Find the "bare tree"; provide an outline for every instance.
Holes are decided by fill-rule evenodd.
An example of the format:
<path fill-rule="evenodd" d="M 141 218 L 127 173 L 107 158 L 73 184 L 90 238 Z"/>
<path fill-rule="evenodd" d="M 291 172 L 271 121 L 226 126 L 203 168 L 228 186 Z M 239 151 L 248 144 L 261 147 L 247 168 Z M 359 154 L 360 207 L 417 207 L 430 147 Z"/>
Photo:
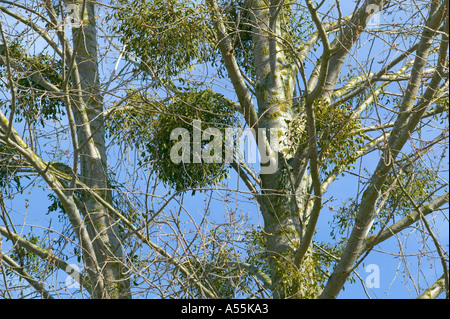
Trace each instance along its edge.
<path fill-rule="evenodd" d="M 0 184 L 1 188 L 0 261 L 2 297 L 177 298 L 220 297 L 337 298 L 345 284 L 356 280 L 360 263 L 377 252 L 400 256 L 407 284 L 419 298 L 448 297 L 448 239 L 442 235 L 448 228 L 448 2 L 443 0 L 411 1 L 402 0 L 330 1 L 237 0 L 233 1 L 136 0 L 111 2 L 31 0 L 16 2 L 0 0 L 0 90 Z M 244 138 L 258 149 L 259 160 L 235 150 Z M 414 255 L 419 267 L 408 267 L 408 255 Z M 346 189 L 346 197 L 336 199 L 335 188 Z M 438 273 L 425 273 L 424 264 L 432 264 Z M 416 243 L 411 254 L 404 246 L 412 240 Z M 330 221 L 331 228 L 323 227 L 323 219 Z M 364 289 L 369 285 L 361 278 Z"/>

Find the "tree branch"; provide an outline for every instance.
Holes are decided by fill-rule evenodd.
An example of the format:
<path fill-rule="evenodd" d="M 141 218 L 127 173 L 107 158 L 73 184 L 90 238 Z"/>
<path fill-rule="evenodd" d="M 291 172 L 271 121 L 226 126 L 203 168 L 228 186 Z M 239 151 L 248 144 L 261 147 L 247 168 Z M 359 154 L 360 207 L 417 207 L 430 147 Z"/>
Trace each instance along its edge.
<path fill-rule="evenodd" d="M 9 118 L 9 124 L 5 135 L 5 139 L 9 138 L 11 132 L 12 124 L 16 110 L 16 91 L 14 87 L 11 69 L 11 66 L 9 54 L 9 47 L 7 41 L 6 41 L 3 29 L 2 23 L 0 20 L 0 31 L 3 43 L 4 43 L 5 61 L 7 73 L 7 76 L 10 88 L 11 96 L 11 112 Z"/>
<path fill-rule="evenodd" d="M 437 281 L 417 297 L 417 299 L 434 299 L 438 297 L 445 289 L 445 282 L 444 275 L 442 275 Z"/>
<path fill-rule="evenodd" d="M 375 5 L 382 8 L 385 0 L 374 0 L 372 1 L 366 1 L 363 5 L 350 20 L 346 23 L 347 27 L 341 30 L 341 32 L 330 45 L 332 51 L 332 55 L 326 61 L 329 66 L 325 75 L 326 78 L 323 83 L 317 90 L 322 91 L 321 95 L 327 99 L 330 99 L 342 68 L 351 48 L 358 39 L 362 31 L 366 27 L 367 19 L 371 13 L 367 9 L 369 5 Z"/>
<path fill-rule="evenodd" d="M 28 145 L 22 140 L 17 132 L 12 128 L 10 138 L 4 142 L 19 152 L 45 181 L 54 192 L 60 200 L 77 236 L 79 240 L 86 263 L 89 274 L 93 279 L 95 290 L 101 296 L 103 289 L 103 279 L 99 276 L 100 272 L 92 241 L 88 233 L 73 197 L 66 196 L 64 186 L 59 182 L 58 178 L 49 171 L 49 164 L 44 161 L 28 147 Z M 4 130 L 8 127 L 9 121 L 0 110 L 0 125 Z M 1 136 L 3 140 L 4 135 Z"/>
<path fill-rule="evenodd" d="M 38 33 L 52 48 L 58 55 L 62 57 L 63 55 L 62 51 L 60 49 L 53 40 L 49 36 L 47 31 L 41 28 L 40 26 L 26 18 L 25 18 L 18 14 L 13 12 L 7 8 L 3 6 L 0 6 L 0 11 L 1 11 L 26 25 Z"/>
<path fill-rule="evenodd" d="M 307 102 L 305 107 L 306 109 L 307 129 L 310 167 L 310 172 L 314 194 L 313 207 L 307 226 L 305 233 L 301 241 L 301 244 L 299 248 L 295 253 L 295 265 L 299 267 L 312 241 L 318 219 L 322 206 L 322 191 L 320 179 L 319 164 L 319 159 L 317 147 L 317 141 L 314 108 L 314 103 L 311 101 Z"/>
<path fill-rule="evenodd" d="M 434 211 L 435 211 L 445 204 L 449 202 L 449 191 L 425 205 L 417 209 L 407 216 L 379 233 L 365 238 L 364 242 L 364 246 L 360 254 L 361 254 L 370 249 L 376 245 L 390 238 L 396 234 L 407 228 L 416 222 L 420 220 L 420 215 L 426 216 Z"/>
<path fill-rule="evenodd" d="M 364 243 L 364 239 L 369 231 L 375 217 L 375 206 L 379 195 L 379 191 L 384 183 L 395 159 L 406 142 L 412 131 L 416 126 L 426 108 L 416 112 L 412 115 L 410 121 L 408 118 L 412 112 L 415 98 L 418 92 L 423 72 L 433 40 L 433 37 L 444 19 L 444 14 L 447 10 L 446 6 L 440 6 L 437 2 L 433 2 L 430 9 L 430 14 L 427 22 L 427 26 L 424 30 L 418 46 L 416 59 L 415 59 L 410 81 L 403 100 L 402 108 L 390 137 L 386 146 L 384 158 L 381 158 L 369 184 L 362 198 L 359 211 L 356 217 L 354 226 L 340 261 L 334 270 L 321 295 L 321 298 L 336 298 L 352 270 L 362 248 Z M 433 87 L 433 96 L 436 88 L 437 87 Z M 441 47 L 441 52 L 447 50 Z M 432 88 L 431 84 L 428 89 Z M 425 92 L 424 99 L 427 94 Z"/>
<path fill-rule="evenodd" d="M 91 189 L 86 185 L 80 181 L 77 180 L 77 186 L 82 189 L 86 191 L 96 200 L 118 219 L 124 223 L 130 230 L 130 231 L 138 236 L 140 240 L 161 255 L 166 258 L 168 262 L 175 266 L 189 278 L 193 278 L 197 286 L 205 293 L 208 298 L 216 298 L 217 296 L 211 291 L 204 286 L 186 267 L 172 256 L 165 250 L 156 244 L 151 241 L 147 236 L 143 235 L 137 227 L 117 210 L 111 204 L 95 191 Z"/>
<path fill-rule="evenodd" d="M 17 245 L 25 249 L 29 252 L 39 257 L 43 260 L 47 260 L 52 263 L 57 267 L 73 277 L 80 285 L 84 285 L 84 278 L 77 270 L 72 268 L 69 264 L 55 255 L 49 251 L 42 248 L 30 242 L 24 238 L 4 227 L 0 225 L 0 234 L 9 239 Z M 86 287 L 90 292 L 90 287 Z"/>
<path fill-rule="evenodd" d="M 217 3 L 215 0 L 207 0 L 208 7 L 211 15 L 218 40 L 218 47 L 221 53 L 223 59 L 230 79 L 236 92 L 239 101 L 246 121 L 250 128 L 254 128 L 257 132 L 258 124 L 258 117 L 254 106 L 252 100 L 250 92 L 241 73 L 233 51 L 233 43 L 226 31 L 225 25 L 220 15 Z"/>
<path fill-rule="evenodd" d="M 12 258 L 0 251 L 0 261 L 3 260 L 8 264 L 11 270 L 15 272 L 21 277 L 25 279 L 35 290 L 41 294 L 43 298 L 48 299 L 53 299 L 53 298 L 50 294 L 40 282 L 32 277 L 25 269 L 15 262 Z"/>

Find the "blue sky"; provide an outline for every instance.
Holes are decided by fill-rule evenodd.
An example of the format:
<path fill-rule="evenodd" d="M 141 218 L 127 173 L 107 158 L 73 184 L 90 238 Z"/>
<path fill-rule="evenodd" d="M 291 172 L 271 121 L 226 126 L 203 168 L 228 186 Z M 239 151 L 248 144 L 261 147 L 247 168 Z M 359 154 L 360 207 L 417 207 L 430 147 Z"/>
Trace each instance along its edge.
<path fill-rule="evenodd" d="M 377 247 L 357 270 L 363 282 L 370 274 L 365 271 L 364 266 L 375 264 L 380 268 L 380 288 L 367 289 L 370 297 L 375 298 L 413 298 L 417 296 L 414 285 L 408 284 L 405 288 L 405 273 L 411 273 L 415 281 L 419 283 L 422 289 L 431 284 L 417 276 L 418 270 L 429 278 L 439 278 L 441 273 L 439 261 L 435 261 L 431 268 L 426 261 L 413 256 L 402 258 L 396 255 L 399 251 L 399 243 L 406 254 L 414 254 L 422 248 L 417 242 L 420 238 L 419 233 L 409 230 L 404 233 L 408 235 L 408 241 L 400 242 L 394 237 Z M 26 190 L 22 196 L 28 200 L 11 204 L 15 211 L 13 215 L 16 225 L 29 224 L 34 224 L 34 231 L 39 232 L 37 224 L 43 227 L 49 226 L 50 217 L 45 214 L 50 203 L 47 196 L 50 191 L 37 187 L 29 195 Z M 218 191 L 213 193 L 214 198 L 219 198 L 210 203 L 209 210 L 216 225 L 231 223 L 230 208 L 236 208 L 239 214 L 248 218 L 248 223 L 257 226 L 263 226 L 262 218 L 254 202 L 250 200 L 243 200 L 246 195 L 230 193 L 230 202 L 225 205 L 219 196 L 224 196 L 225 191 Z M 343 178 L 341 178 L 333 184 L 325 195 L 325 200 L 334 199 L 329 204 L 338 207 L 349 198 L 357 197 L 357 178 L 348 174 Z M 208 197 L 198 193 L 193 197 L 189 193 L 184 196 L 183 206 L 191 216 L 184 213 L 185 222 L 189 221 L 191 217 L 199 223 L 203 217 L 204 200 Z M 330 242 L 330 224 L 334 212 L 325 205 L 319 219 L 316 241 Z M 339 298 L 366 298 L 366 293 L 358 278 L 353 285 L 347 284 L 345 290 L 340 293 Z M 439 213 L 435 221 L 436 225 L 441 225 L 440 234 L 444 247 L 448 247 L 448 221 Z M 363 166 L 372 172 L 378 160 L 377 153 L 364 159 Z M 231 176 L 228 182 L 230 189 L 234 189 L 237 182 L 237 175 L 230 169 Z M 382 51 L 388 46 L 382 41 L 375 46 L 372 56 Z M 360 49 L 359 53 L 362 57 L 369 51 L 371 46 L 369 42 Z M 351 1 L 345 1 L 343 7 L 344 14 L 355 3 Z M 117 159 L 117 153 L 111 152 L 110 164 L 113 168 Z M 141 185 L 133 185 L 133 187 L 140 186 L 144 189 L 145 174 L 142 174 Z M 51 226 L 58 230 L 55 216 Z M 178 203 L 174 201 L 170 208 L 176 210 Z M 114 58 L 112 58 L 113 63 L 106 70 L 110 70 L 114 65 Z M 245 189 L 243 182 L 239 182 L 240 188 Z M 105 79 L 109 79 L 109 74 L 105 74 Z M 8 247 L 4 240 L 3 248 Z M 118 52 L 111 54 L 116 57 Z M 166 192 L 161 188 L 160 193 Z M 231 94 L 226 89 L 226 94 Z"/>

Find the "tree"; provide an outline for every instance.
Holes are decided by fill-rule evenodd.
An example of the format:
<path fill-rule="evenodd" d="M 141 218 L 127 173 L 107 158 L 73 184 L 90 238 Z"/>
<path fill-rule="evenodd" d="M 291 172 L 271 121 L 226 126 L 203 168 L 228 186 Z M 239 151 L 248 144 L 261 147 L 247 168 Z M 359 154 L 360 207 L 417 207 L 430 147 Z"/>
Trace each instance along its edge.
<path fill-rule="evenodd" d="M 333 1 L 234 0 L 230 1 L 139 0 L 110 2 L 31 0 L 18 3 L 2 0 L 0 62 L 2 83 L 0 140 L 1 186 L 0 264 L 3 275 L 2 296 L 17 297 L 17 278 L 22 278 L 33 288 L 31 296 L 49 298 L 70 295 L 97 298 L 166 297 L 208 297 L 337 298 L 346 283 L 354 282 L 360 264 L 385 244 L 407 264 L 404 243 L 415 233 L 414 253 L 420 266 L 426 260 L 438 273 L 425 275 L 421 267 L 405 270 L 418 297 L 448 296 L 448 245 L 439 226 L 448 227 L 448 123 L 448 1 L 437 0 L 419 1 L 371 0 L 353 2 Z M 258 150 L 259 160 L 240 151 L 244 138 Z M 333 186 L 349 189 L 341 204 L 335 202 Z M 48 209 L 33 204 L 35 196 L 47 196 Z M 67 278 L 76 279 L 76 291 L 68 289 Z M 255 206 L 264 223 L 258 228 L 255 221 Z M 331 230 L 319 222 L 328 218 Z M 414 277 L 429 284 L 420 286 Z"/>

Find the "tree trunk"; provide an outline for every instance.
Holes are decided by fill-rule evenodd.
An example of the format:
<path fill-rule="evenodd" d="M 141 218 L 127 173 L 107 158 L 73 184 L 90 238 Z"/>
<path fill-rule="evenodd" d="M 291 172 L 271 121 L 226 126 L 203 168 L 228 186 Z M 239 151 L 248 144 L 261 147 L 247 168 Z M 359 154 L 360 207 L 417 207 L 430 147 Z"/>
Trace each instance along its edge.
<path fill-rule="evenodd" d="M 99 80 L 97 48 L 97 32 L 95 20 L 95 8 L 93 2 L 86 2 L 85 14 L 81 17 L 82 23 L 79 28 L 73 28 L 73 45 L 77 69 L 73 71 L 80 76 L 72 74 L 75 90 L 73 114 L 77 127 L 78 144 L 80 148 L 79 157 L 79 169 L 81 181 L 97 194 L 110 203 L 111 195 L 108 186 L 107 159 L 105 141 L 104 119 L 102 115 L 103 107 L 102 97 L 99 90 Z M 82 197 L 84 216 L 87 223 L 87 229 L 92 240 L 99 268 L 104 281 L 105 290 L 101 296 L 93 296 L 97 298 L 130 298 L 129 281 L 124 278 L 124 265 L 122 249 L 118 234 L 118 229 L 113 218 L 109 214 L 107 209 L 87 192 L 84 192 Z M 80 13 L 82 6 L 80 2 Z"/>
<path fill-rule="evenodd" d="M 278 6 L 269 7 L 264 1 L 253 1 L 252 16 L 256 77 L 256 94 L 258 106 L 259 128 L 265 130 L 267 140 L 270 136 L 278 139 L 277 143 L 270 143 L 275 158 L 271 162 L 276 164 L 276 168 L 268 170 L 265 174 L 263 163 L 261 169 L 261 187 L 264 200 L 261 210 L 264 221 L 264 229 L 266 236 L 266 248 L 270 258 L 270 266 L 274 298 L 304 297 L 304 276 L 294 263 L 294 256 L 296 251 L 300 246 L 303 230 L 303 214 L 306 208 L 308 189 L 309 183 L 301 177 L 306 168 L 304 163 L 295 175 L 291 166 L 294 160 L 294 155 L 289 143 L 289 123 L 293 121 L 294 117 L 300 115 L 295 110 L 294 100 L 295 80 L 294 76 L 298 71 L 281 42 L 283 35 L 280 26 L 281 14 Z M 306 272 L 311 273 L 311 269 Z"/>

